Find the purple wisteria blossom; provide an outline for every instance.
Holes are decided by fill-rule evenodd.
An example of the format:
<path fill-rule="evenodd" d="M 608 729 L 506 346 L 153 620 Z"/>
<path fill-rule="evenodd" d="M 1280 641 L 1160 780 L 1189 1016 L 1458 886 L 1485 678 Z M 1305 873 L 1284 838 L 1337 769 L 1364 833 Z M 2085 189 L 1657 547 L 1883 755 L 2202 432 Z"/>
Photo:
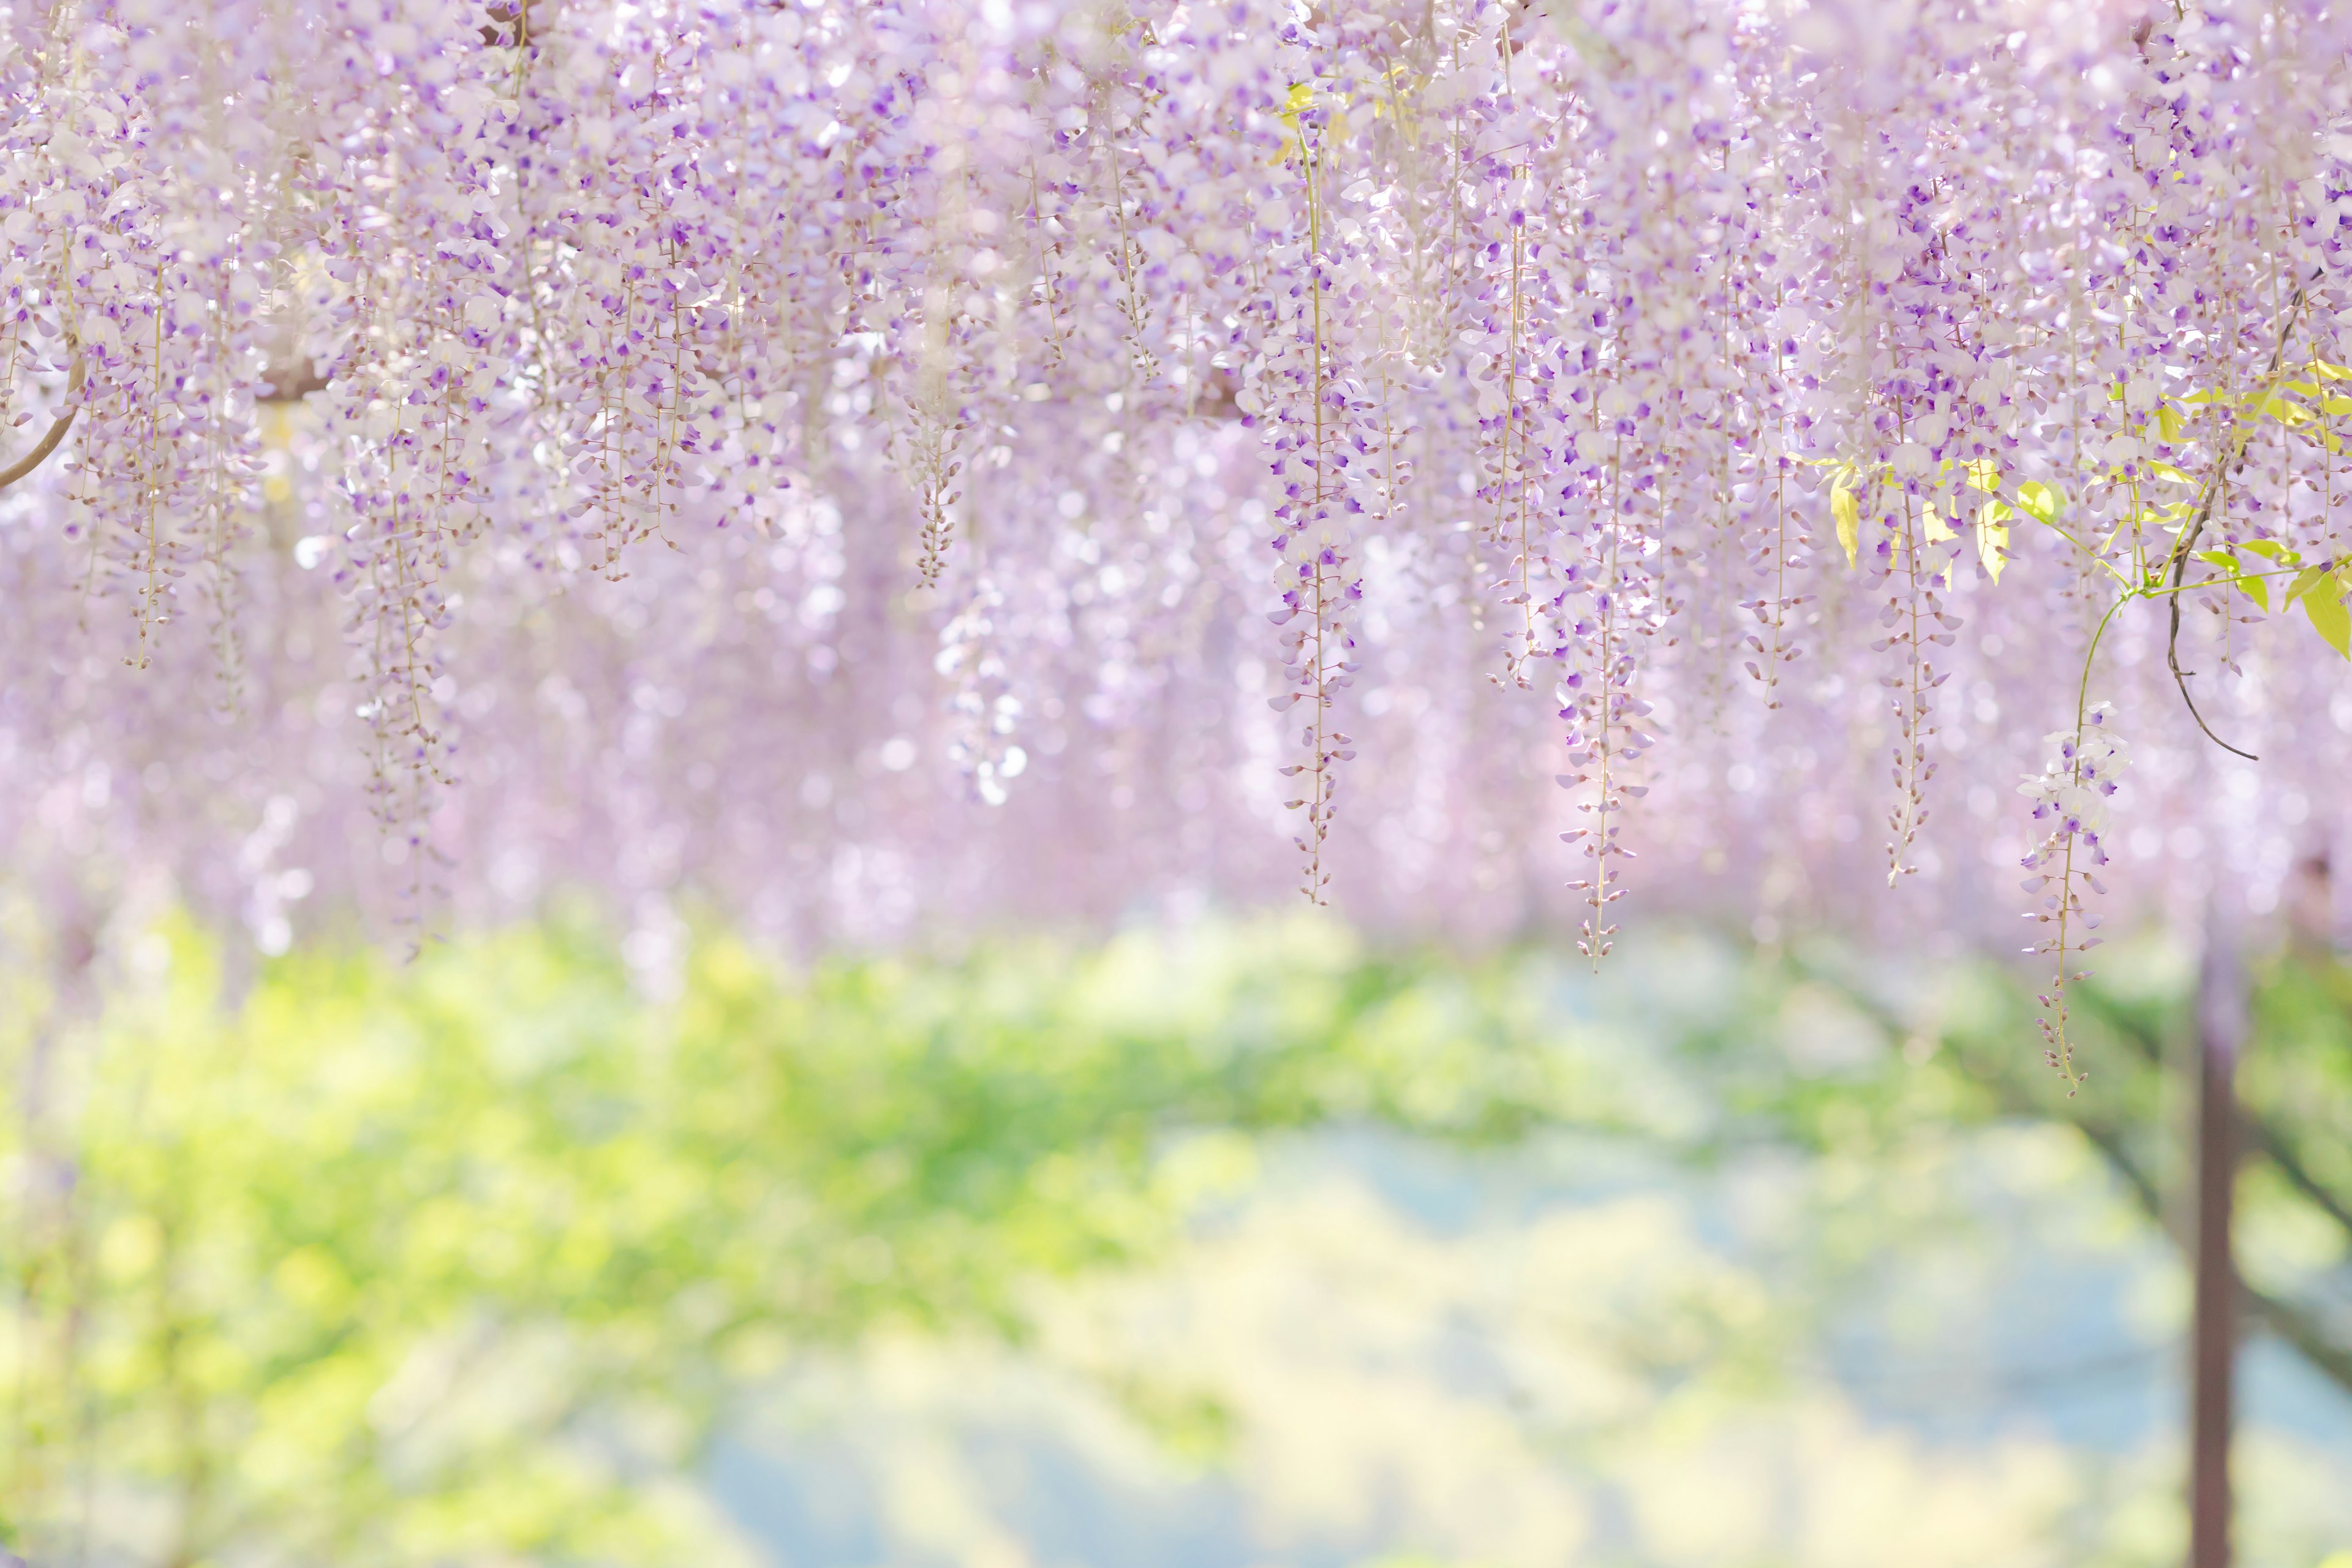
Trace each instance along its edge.
<path fill-rule="evenodd" d="M 1324 4 L 719 0 L 619 5 L 514 0 L 26 0 L 0 14 L 0 362 L 7 366 L 0 862 L 65 934 L 174 900 L 245 921 L 266 950 L 353 905 L 373 922 L 486 920 L 584 888 L 650 936 L 711 908 L 791 943 L 885 941 L 1013 916 L 1084 919 L 1304 889 L 1369 922 L 1477 936 L 1553 926 L 1599 962 L 1628 891 L 1753 921 L 1984 937 L 2015 917 L 2017 860 L 2031 860 L 2062 997 L 2095 858 L 2156 919 L 2227 891 L 2251 910 L 2344 832 L 2349 733 L 2344 428 L 2352 411 L 2352 16 L 2338 5 L 1350 0 Z M 2116 794 L 2106 713 L 2133 734 L 2140 766 Z M 2054 725 L 2060 774 L 2015 789 Z"/>

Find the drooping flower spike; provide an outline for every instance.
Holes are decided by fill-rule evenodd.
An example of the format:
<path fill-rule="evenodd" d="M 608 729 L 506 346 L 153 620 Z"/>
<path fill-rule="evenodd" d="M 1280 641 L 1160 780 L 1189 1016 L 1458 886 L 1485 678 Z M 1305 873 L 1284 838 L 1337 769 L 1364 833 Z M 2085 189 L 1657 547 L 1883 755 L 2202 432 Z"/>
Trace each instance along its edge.
<path fill-rule="evenodd" d="M 877 941 L 945 922 L 1256 897 L 1290 881 L 1370 921 L 1490 933 L 1555 920 L 1598 962 L 1628 890 L 1749 917 L 1986 933 L 2025 853 L 2053 931 L 2053 1050 L 2071 1076 L 2063 991 L 2103 859 L 2155 910 L 2228 879 L 2254 905 L 2339 831 L 2346 729 L 2352 74 L 2343 8 L 2321 3 L 1885 6 L 1829 0 L 1332 0 L 1332 4 L 702 0 L 624 7 L 439 0 L 93 0 L 0 16 L 0 343 L 13 443 L 0 507 L 12 591 L 0 755 L 16 874 L 49 900 L 192 899 L 282 945 L 304 899 L 421 921 L 483 917 L 584 884 L 650 933 L 698 898 L 793 941 Z M 2053 724 L 2066 743 L 2028 785 L 2034 818 L 1999 807 Z M 2133 796 L 2110 799 L 2119 760 L 2098 695 L 2138 742 Z"/>

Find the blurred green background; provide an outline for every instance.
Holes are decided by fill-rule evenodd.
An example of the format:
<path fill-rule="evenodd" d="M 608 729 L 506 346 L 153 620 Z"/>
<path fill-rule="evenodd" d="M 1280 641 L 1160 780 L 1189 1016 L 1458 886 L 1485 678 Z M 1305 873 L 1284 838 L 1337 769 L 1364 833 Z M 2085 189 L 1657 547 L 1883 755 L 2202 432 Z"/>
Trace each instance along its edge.
<path fill-rule="evenodd" d="M 1895 973 L 1831 947 L 1760 950 L 1697 931 L 1651 931 L 1597 978 L 1545 952 L 1380 953 L 1334 926 L 1298 919 L 785 969 L 711 930 L 665 975 L 632 971 L 590 925 L 551 921 L 397 963 L 362 947 L 301 952 L 238 975 L 195 929 L 166 922 L 126 943 L 82 1002 L 11 975 L 0 1016 L 12 1099 L 0 1136 L 0 1536 L 37 1564 L 286 1564 L 1698 1565 L 2170 1564 L 2180 1556 L 2185 1063 L 2189 966 L 2158 943 L 2117 944 L 2082 1005 L 2093 1081 L 2072 1101 L 2041 1064 L 2024 987 L 1968 963 Z M 2239 1452 L 2242 1560 L 2259 1568 L 2352 1568 L 2352 971 L 2324 953 L 2279 953 L 2262 970 L 2239 1223 L 2252 1302 Z"/>

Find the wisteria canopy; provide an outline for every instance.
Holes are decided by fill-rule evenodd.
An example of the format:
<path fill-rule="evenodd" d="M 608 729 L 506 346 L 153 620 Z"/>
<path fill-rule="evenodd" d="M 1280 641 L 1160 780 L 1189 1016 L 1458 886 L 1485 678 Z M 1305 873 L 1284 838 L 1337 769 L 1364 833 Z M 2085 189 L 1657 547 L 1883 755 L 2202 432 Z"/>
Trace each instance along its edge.
<path fill-rule="evenodd" d="M 8 366 L 0 799 L 10 875 L 64 931 L 160 896 L 245 921 L 264 950 L 340 909 L 375 923 L 493 918 L 572 888 L 607 899 L 651 945 L 699 905 L 793 942 L 872 942 L 940 925 L 1247 900 L 1297 886 L 1368 922 L 1477 934 L 1549 926 L 1599 960 L 1627 892 L 1666 905 L 2041 947 L 2061 978 L 2105 911 L 2174 917 L 2221 889 L 2255 912 L 2344 826 L 2352 345 L 2352 17 L 2331 5 L 1665 0 L 737 0 L 606 6 L 556 0 L 13 0 L 0 24 L 0 356 Z"/>

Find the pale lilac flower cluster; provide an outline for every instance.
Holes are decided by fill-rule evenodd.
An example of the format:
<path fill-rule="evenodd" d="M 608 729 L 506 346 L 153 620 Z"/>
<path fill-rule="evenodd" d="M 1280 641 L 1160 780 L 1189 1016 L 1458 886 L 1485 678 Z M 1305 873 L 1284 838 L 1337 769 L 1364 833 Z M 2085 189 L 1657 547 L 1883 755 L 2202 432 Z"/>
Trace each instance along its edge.
<path fill-rule="evenodd" d="M 2109 725 L 2114 705 L 2103 702 L 2087 710 L 2081 729 L 2057 731 L 2046 736 L 2042 772 L 2020 786 L 2019 792 L 2033 801 L 2032 819 L 2053 837 L 2079 840 L 2089 853 L 2091 864 L 2105 865 L 2106 858 L 2098 840 L 2108 821 L 2108 804 L 2128 763 L 2126 744 Z"/>
<path fill-rule="evenodd" d="M 2030 823 L 1998 804 L 2089 687 L 2129 714 L 2144 765 L 2098 847 L 2158 910 L 2227 882 L 2252 901 L 2343 829 L 2352 294 L 2352 16 L 2320 0 L 1887 7 L 1845 0 L 656 0 L 630 6 L 466 0 L 102 0 L 0 14 L 0 361 L 6 370 L 0 535 L 16 611 L 0 644 L 0 784 L 15 875 L 98 910 L 169 896 L 287 929 L 306 906 L 482 918 L 583 884 L 627 916 L 693 899 L 796 941 L 879 941 L 1015 909 L 1073 916 L 1255 897 L 1297 879 L 1363 918 L 1486 934 L 1561 919 L 1597 961 L 1638 855 L 1660 902 L 1896 931 L 1989 931 Z"/>
<path fill-rule="evenodd" d="M 2065 1029 L 2067 984 L 2081 974 L 2068 972 L 2069 958 L 2098 945 L 2101 917 L 2084 906 L 2082 890 L 2105 891 L 2096 871 L 2110 861 L 2101 837 L 2108 824 L 2108 806 L 2128 762 L 2126 744 L 2112 728 L 2113 705 L 2102 703 L 2086 710 L 2076 727 L 2047 735 L 2042 771 L 2019 787 L 2033 802 L 2032 816 L 2042 838 L 2021 862 L 2031 873 L 2023 889 L 2037 899 L 2039 908 L 2028 917 L 2044 928 L 2044 935 L 2030 952 L 2054 955 L 2058 972 L 2050 992 L 2041 997 L 2045 1012 L 2042 1025 L 2050 1063 L 2073 1083 L 2079 1082 Z"/>

